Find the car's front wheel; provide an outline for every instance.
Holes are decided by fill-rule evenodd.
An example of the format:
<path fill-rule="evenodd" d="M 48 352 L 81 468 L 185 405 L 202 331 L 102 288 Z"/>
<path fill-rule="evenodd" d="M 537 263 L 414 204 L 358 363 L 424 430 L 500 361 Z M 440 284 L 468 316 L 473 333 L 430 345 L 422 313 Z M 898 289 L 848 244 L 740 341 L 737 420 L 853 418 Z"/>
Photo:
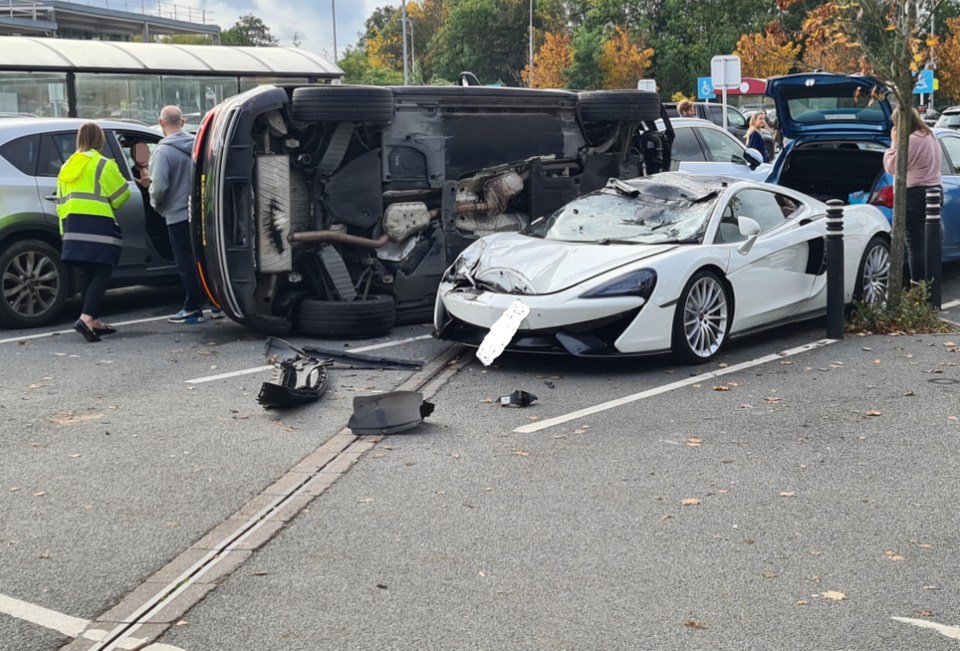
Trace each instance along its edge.
<path fill-rule="evenodd" d="M 890 258 L 890 244 L 883 238 L 875 235 L 868 243 L 864 251 L 859 268 L 853 297 L 855 301 L 861 301 L 871 305 L 882 304 L 887 298 L 889 286 Z"/>
<path fill-rule="evenodd" d="M 68 275 L 59 253 L 53 246 L 40 240 L 26 239 L 15 242 L 4 249 L 0 257 L 0 289 L 2 296 L 0 303 L 0 324 L 7 327 L 24 328 L 45 325 L 54 320 L 61 312 L 68 293 Z"/>
<path fill-rule="evenodd" d="M 677 304 L 673 324 L 672 347 L 674 354 L 685 363 L 704 363 L 714 359 L 726 342 L 732 318 L 732 307 L 726 286 L 717 274 L 705 269 L 695 273 L 685 287 Z"/>

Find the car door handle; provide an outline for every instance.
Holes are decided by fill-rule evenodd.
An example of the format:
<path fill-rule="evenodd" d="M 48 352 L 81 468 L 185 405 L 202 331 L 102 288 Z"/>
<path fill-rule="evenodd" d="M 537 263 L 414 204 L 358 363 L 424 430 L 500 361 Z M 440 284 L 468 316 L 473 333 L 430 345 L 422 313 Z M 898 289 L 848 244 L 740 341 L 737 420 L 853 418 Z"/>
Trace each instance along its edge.
<path fill-rule="evenodd" d="M 56 202 L 58 199 L 57 195 L 53 194 L 49 194 L 51 195 L 45 195 L 43 198 L 49 201 L 51 201 Z"/>

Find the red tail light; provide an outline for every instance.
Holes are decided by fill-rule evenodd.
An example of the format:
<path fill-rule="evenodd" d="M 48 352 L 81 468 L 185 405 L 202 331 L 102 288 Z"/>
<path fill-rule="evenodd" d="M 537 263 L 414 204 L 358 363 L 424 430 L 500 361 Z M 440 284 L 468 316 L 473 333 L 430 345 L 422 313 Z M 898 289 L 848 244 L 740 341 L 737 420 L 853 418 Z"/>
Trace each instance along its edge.
<path fill-rule="evenodd" d="M 213 121 L 216 111 L 211 109 L 203 118 L 200 126 L 196 134 L 193 155 L 195 163 L 200 162 L 202 158 L 201 152 L 204 144 L 206 133 Z"/>
<path fill-rule="evenodd" d="M 891 185 L 882 188 L 875 192 L 869 203 L 873 205 L 882 206 L 891 209 L 893 208 L 893 186 Z"/>

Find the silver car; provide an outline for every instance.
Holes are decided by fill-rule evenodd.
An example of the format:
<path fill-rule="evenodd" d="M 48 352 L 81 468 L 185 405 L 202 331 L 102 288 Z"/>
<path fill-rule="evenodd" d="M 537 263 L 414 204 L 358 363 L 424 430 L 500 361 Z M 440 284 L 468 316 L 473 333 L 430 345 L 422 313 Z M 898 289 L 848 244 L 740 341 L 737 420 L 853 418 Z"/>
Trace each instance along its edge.
<path fill-rule="evenodd" d="M 65 301 L 79 291 L 78 274 L 60 260 L 61 243 L 55 200 L 57 176 L 62 164 L 74 152 L 78 127 L 86 120 L 53 118 L 10 118 L 0 121 L 0 235 L 0 326 L 18 328 L 44 325 L 56 320 L 64 308 Z M 113 273 L 112 283 L 114 287 L 175 282 L 178 278 L 163 218 L 150 207 L 147 192 L 135 183 L 135 157 L 144 161 L 163 135 L 151 128 L 119 121 L 97 121 L 106 133 L 105 155 L 116 160 L 122 174 L 128 179 L 132 196 L 116 214 L 123 233 L 123 248 L 120 260 Z"/>
<path fill-rule="evenodd" d="M 759 151 L 747 148 L 744 143 L 722 128 L 707 120 L 695 118 L 673 118 L 671 122 L 675 134 L 671 150 L 671 169 L 697 173 L 730 176 L 757 181 L 764 181 L 772 169 L 771 163 L 762 163 L 762 156 Z"/>

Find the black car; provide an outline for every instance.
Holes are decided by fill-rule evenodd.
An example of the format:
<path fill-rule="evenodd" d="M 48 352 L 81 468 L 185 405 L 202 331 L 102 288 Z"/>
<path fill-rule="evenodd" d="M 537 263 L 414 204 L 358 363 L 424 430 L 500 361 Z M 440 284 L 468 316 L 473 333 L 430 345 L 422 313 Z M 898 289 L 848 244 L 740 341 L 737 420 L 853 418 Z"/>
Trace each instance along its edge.
<path fill-rule="evenodd" d="M 316 336 L 355 336 L 381 334 L 398 323 L 428 322 L 432 316 L 437 286 L 446 267 L 470 242 L 487 233 L 521 230 L 535 217 L 551 212 L 577 196 L 602 187 L 610 177 L 631 177 L 657 171 L 669 163 L 669 152 L 653 123 L 663 113 L 656 93 L 635 90 L 576 92 L 470 86 L 424 87 L 310 86 L 262 86 L 231 98 L 209 112 L 198 131 L 192 220 L 195 248 L 205 289 L 233 320 L 275 335 L 294 329 Z"/>
<path fill-rule="evenodd" d="M 75 150 L 77 131 L 86 120 L 61 118 L 6 118 L 0 121 L 0 183 L 4 184 L 0 198 L 0 280 L 2 299 L 0 303 L 0 326 L 21 328 L 49 324 L 61 315 L 66 300 L 79 291 L 79 279 L 75 269 L 67 266 L 60 260 L 61 242 L 55 201 L 57 177 L 61 166 Z M 131 197 L 117 212 L 117 220 L 123 232 L 123 246 L 120 259 L 111 279 L 113 287 L 143 284 L 167 284 L 178 280 L 164 220 L 150 205 L 147 192 L 134 182 L 135 158 L 146 161 L 162 134 L 151 128 L 120 121 L 98 121 L 107 136 L 103 155 L 116 160 L 131 189 Z"/>

